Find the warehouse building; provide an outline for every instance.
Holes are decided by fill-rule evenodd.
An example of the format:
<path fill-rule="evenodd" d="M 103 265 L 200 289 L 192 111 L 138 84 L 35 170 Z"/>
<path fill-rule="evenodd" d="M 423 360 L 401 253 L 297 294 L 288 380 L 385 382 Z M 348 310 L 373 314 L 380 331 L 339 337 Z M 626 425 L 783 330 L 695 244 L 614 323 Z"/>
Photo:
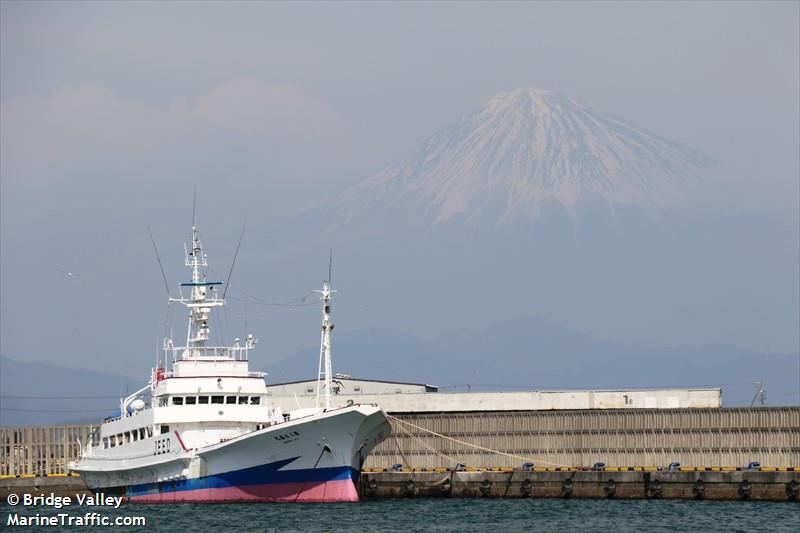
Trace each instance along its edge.
<path fill-rule="evenodd" d="M 349 403 L 376 403 L 389 413 L 410 413 L 443 412 L 568 410 L 585 409 L 664 409 L 687 408 L 721 408 L 721 388 L 697 389 L 651 389 L 532 391 L 502 392 L 439 392 L 438 387 L 427 384 L 361 379 L 337 374 L 332 390 L 334 406 L 343 406 Z M 288 409 L 313 407 L 316 403 L 317 393 L 317 379 L 267 385 L 267 389 L 273 403 Z"/>

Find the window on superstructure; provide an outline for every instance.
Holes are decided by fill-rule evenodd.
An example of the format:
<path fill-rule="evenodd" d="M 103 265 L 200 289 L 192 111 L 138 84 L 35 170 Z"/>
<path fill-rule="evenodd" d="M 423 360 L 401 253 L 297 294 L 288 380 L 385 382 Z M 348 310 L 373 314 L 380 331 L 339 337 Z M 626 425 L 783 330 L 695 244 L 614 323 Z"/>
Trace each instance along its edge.
<path fill-rule="evenodd" d="M 101 440 L 103 440 L 103 445 L 104 449 L 107 449 L 109 446 L 109 441 L 108 437 L 105 437 Z"/>
<path fill-rule="evenodd" d="M 167 403 L 168 399 L 166 396 L 163 396 L 159 397 L 159 404 L 158 402 L 159 407 L 163 407 L 167 406 Z"/>
<path fill-rule="evenodd" d="M 183 405 L 183 400 L 185 399 L 181 396 L 176 396 L 172 398 L 172 401 L 173 405 Z"/>
<path fill-rule="evenodd" d="M 131 433 L 133 443 L 134 442 L 138 441 L 138 430 L 133 430 Z"/>
<path fill-rule="evenodd" d="M 116 439 L 113 435 L 109 437 L 110 445 L 111 449 L 112 448 L 116 446 Z"/>
<path fill-rule="evenodd" d="M 153 427 L 149 426 L 146 428 L 147 434 L 147 438 L 151 438 L 153 435 Z"/>
<path fill-rule="evenodd" d="M 168 433 L 169 431 L 169 426 L 167 425 L 161 425 L 160 429 L 160 433 L 163 434 Z"/>
<path fill-rule="evenodd" d="M 248 402 L 248 396 L 239 396 L 238 399 L 238 404 L 247 404 Z"/>
<path fill-rule="evenodd" d="M 253 405 L 259 405 L 260 403 L 260 397 L 258 396 L 254 396 L 250 397 L 250 404 Z"/>
<path fill-rule="evenodd" d="M 214 404 L 223 404 L 224 402 L 224 397 L 222 396 L 211 396 L 211 403 Z"/>
<path fill-rule="evenodd" d="M 198 399 L 198 403 L 201 404 L 208 404 L 209 402 L 209 397 L 207 396 L 199 396 Z"/>
<path fill-rule="evenodd" d="M 129 431 L 128 431 L 124 433 L 124 442 L 126 443 L 130 443 L 131 441 L 131 435 Z"/>
<path fill-rule="evenodd" d="M 236 396 L 228 396 L 227 395 L 225 404 L 236 404 Z"/>
<path fill-rule="evenodd" d="M 140 428 L 139 431 L 139 436 L 140 440 L 144 440 L 145 438 L 145 428 Z"/>
<path fill-rule="evenodd" d="M 123 438 L 123 434 L 118 434 L 117 437 L 117 444 L 121 446 L 124 442 Z"/>
<path fill-rule="evenodd" d="M 185 399 L 185 403 L 188 405 L 193 405 L 197 403 L 197 397 L 193 396 L 187 396 Z"/>
<path fill-rule="evenodd" d="M 309 387 L 306 389 L 306 393 L 313 393 L 314 391 L 313 387 Z"/>

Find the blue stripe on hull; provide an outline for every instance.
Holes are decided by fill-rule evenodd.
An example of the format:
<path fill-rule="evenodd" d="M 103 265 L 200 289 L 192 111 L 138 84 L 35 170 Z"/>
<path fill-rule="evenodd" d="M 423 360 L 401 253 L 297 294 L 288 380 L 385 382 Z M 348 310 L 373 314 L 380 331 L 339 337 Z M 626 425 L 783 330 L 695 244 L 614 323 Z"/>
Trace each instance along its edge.
<path fill-rule="evenodd" d="M 299 458 L 292 458 L 250 468 L 197 478 L 133 485 L 125 487 L 125 495 L 129 497 L 139 496 L 161 492 L 176 492 L 200 489 L 208 489 L 268 484 L 295 483 L 314 483 L 337 480 L 358 479 L 358 471 L 348 466 L 309 469 L 279 470 Z M 109 492 L 109 489 L 94 489 Z"/>

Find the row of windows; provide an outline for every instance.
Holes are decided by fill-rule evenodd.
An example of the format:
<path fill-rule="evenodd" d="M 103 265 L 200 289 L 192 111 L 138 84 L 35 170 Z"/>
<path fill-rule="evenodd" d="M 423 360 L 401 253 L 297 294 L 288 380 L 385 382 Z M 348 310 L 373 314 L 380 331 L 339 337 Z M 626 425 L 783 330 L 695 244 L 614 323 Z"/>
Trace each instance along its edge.
<path fill-rule="evenodd" d="M 230 395 L 226 396 L 220 395 L 201 395 L 197 396 L 170 396 L 172 397 L 163 396 L 159 397 L 159 407 L 165 407 L 171 404 L 176 406 L 183 405 L 209 404 L 223 404 L 254 405 L 260 405 L 261 401 L 261 396 L 235 395 Z"/>
<path fill-rule="evenodd" d="M 153 428 L 150 426 L 146 427 L 140 428 L 103 438 L 103 448 L 111 448 L 128 443 L 133 442 L 147 438 L 151 438 L 153 435 Z"/>

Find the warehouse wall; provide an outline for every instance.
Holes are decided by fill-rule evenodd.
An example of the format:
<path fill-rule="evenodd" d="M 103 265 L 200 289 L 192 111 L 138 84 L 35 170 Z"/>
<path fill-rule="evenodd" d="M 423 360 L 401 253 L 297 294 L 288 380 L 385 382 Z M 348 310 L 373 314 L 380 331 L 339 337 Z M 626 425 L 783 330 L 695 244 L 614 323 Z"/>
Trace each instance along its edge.
<path fill-rule="evenodd" d="M 339 394 L 333 396 L 333 404 L 338 407 L 353 403 L 374 403 L 379 405 L 387 412 L 488 411 L 568 410 L 575 409 L 647 409 L 682 408 L 717 408 L 721 406 L 721 390 L 717 389 L 691 389 L 563 391 L 479 392 L 445 393 L 438 392 L 428 393 L 413 392 L 374 394 Z M 290 410 L 299 407 L 306 408 L 315 407 L 316 396 L 312 394 L 283 395 L 276 389 L 269 400 L 274 404 Z"/>

